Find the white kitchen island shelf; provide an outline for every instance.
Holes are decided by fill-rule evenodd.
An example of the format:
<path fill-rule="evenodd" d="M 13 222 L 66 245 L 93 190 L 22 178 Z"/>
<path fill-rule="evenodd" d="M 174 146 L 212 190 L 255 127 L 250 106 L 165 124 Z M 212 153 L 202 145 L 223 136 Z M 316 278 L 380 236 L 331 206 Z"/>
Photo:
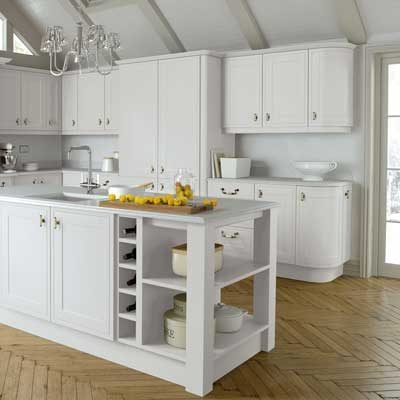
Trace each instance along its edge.
<path fill-rule="evenodd" d="M 7 253 L 9 268 L 23 269 L 24 275 L 32 276 L 32 269 L 42 271 L 44 267 L 37 260 L 49 259 L 49 271 L 41 291 L 48 294 L 49 302 L 41 308 L 23 293 L 18 293 L 18 300 L 13 294 L 18 287 L 8 288 L 7 269 L 0 267 L 0 323 L 4 323 L 88 353 L 184 386 L 188 392 L 203 396 L 211 391 L 214 382 L 261 351 L 271 351 L 275 345 L 276 254 L 278 207 L 276 203 L 222 200 L 216 210 L 197 215 L 180 215 L 99 208 L 96 202 L 74 203 L 38 199 L 37 192 L 56 193 L 56 188 L 40 187 L 32 194 L 20 195 L 16 192 L 0 195 L 0 214 L 1 220 L 0 249 Z M 240 331 L 229 334 L 215 333 L 214 306 L 221 298 L 221 289 L 249 277 L 253 277 L 254 291 L 253 315 L 247 315 Z M 218 230 L 222 227 L 249 220 L 254 226 L 253 260 L 236 258 L 226 255 L 222 269 L 215 274 L 215 246 Z M 164 340 L 164 313 L 173 308 L 174 295 L 184 292 L 187 296 L 186 349 L 169 346 Z M 47 244 L 37 243 L 34 248 L 43 252 L 38 255 L 31 251 L 26 262 L 21 263 L 20 241 L 14 240 L 7 228 L 14 225 L 14 215 L 18 224 L 23 217 L 30 240 L 35 236 Z M 187 278 L 174 275 L 172 268 L 171 247 L 187 242 Z M 124 237 L 125 229 L 136 227 L 135 237 Z M 131 259 L 125 261 L 123 256 L 128 254 Z M 85 232 L 84 237 L 78 237 L 81 231 Z M 71 250 L 64 253 L 63 247 Z"/>

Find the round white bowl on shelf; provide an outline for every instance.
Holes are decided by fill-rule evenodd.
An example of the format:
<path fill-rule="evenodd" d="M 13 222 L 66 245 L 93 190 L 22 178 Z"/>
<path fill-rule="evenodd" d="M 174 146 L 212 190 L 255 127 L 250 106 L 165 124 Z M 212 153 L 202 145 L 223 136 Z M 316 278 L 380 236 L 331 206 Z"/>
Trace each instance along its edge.
<path fill-rule="evenodd" d="M 319 162 L 313 161 L 298 161 L 293 163 L 294 167 L 302 174 L 302 179 L 305 181 L 323 181 L 324 175 L 335 170 L 339 163 L 332 161 L 317 161 Z"/>

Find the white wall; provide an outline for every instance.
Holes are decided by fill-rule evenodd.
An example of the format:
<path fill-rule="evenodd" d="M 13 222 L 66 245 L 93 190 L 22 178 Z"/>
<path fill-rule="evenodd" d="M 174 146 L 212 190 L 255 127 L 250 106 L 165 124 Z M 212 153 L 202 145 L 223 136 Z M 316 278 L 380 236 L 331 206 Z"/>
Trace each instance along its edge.
<path fill-rule="evenodd" d="M 50 136 L 28 135 L 0 135 L 0 143 L 12 143 L 15 147 L 15 151 L 18 156 L 18 162 L 17 167 L 21 169 L 22 163 L 28 161 L 38 161 L 41 169 L 58 168 L 61 166 L 61 136 Z M 20 147 L 25 145 L 29 147 L 29 153 L 19 153 Z"/>
<path fill-rule="evenodd" d="M 295 177 L 300 176 L 292 165 L 292 161 L 338 161 L 339 168 L 328 176 L 333 179 L 350 180 L 354 182 L 353 211 L 352 259 L 357 263 L 360 257 L 361 211 L 361 196 L 364 185 L 364 131 L 363 127 L 364 117 L 364 54 L 363 49 L 359 49 L 356 54 L 355 77 L 355 127 L 351 134 L 281 134 L 266 134 L 236 135 L 236 156 L 250 157 L 252 161 L 252 174 L 260 176 L 285 177 Z"/>
<path fill-rule="evenodd" d="M 67 161 L 67 152 L 71 146 L 75 146 L 86 145 L 90 146 L 92 150 L 93 168 L 97 169 L 101 168 L 103 157 L 112 157 L 114 151 L 118 151 L 118 136 L 114 135 L 110 136 L 98 136 L 81 135 L 77 136 L 63 136 L 62 145 L 62 163 L 64 167 L 81 168 L 87 168 L 88 164 L 88 156 L 86 152 L 72 152 L 71 161 Z"/>

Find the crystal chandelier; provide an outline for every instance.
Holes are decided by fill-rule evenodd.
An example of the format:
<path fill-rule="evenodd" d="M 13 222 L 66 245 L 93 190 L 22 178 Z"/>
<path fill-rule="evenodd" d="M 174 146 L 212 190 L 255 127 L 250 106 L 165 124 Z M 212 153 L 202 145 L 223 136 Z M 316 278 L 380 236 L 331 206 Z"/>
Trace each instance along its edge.
<path fill-rule="evenodd" d="M 80 21 L 77 25 L 77 35 L 72 42 L 71 48 L 66 54 L 62 68 L 59 68 L 57 61 L 57 54 L 63 52 L 63 50 L 68 44 L 64 36 L 63 28 L 60 26 L 48 27 L 47 34 L 43 37 L 41 45 L 41 51 L 49 54 L 50 62 L 50 73 L 54 76 L 61 76 L 66 72 L 71 61 L 77 65 L 80 72 L 85 68 L 96 71 L 102 75 L 106 75 L 110 74 L 113 68 L 113 52 L 121 48 L 120 38 L 118 34 L 112 32 L 106 33 L 102 25 L 92 25 L 84 35 L 82 23 Z M 104 60 L 106 67 L 100 65 L 100 60 Z"/>

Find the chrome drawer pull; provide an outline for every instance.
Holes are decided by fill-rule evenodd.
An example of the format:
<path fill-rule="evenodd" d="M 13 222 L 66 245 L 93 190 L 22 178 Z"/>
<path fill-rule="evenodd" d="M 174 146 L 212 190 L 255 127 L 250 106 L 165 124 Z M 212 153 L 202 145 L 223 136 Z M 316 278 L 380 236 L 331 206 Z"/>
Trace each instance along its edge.
<path fill-rule="evenodd" d="M 263 196 L 263 192 L 260 188 L 258 191 L 258 198 L 262 198 Z"/>
<path fill-rule="evenodd" d="M 224 189 L 226 188 L 221 188 L 221 192 L 225 195 L 233 196 L 238 194 L 239 193 L 239 189 L 238 188 L 236 189 L 232 192 L 228 192 Z"/>
<path fill-rule="evenodd" d="M 238 238 L 240 234 L 238 233 L 240 232 L 236 232 L 232 234 L 227 234 L 223 231 L 221 231 L 221 235 L 223 238 L 230 239 L 234 239 Z"/>
<path fill-rule="evenodd" d="M 345 197 L 346 199 L 350 199 L 350 190 L 347 190 L 345 193 Z"/>

